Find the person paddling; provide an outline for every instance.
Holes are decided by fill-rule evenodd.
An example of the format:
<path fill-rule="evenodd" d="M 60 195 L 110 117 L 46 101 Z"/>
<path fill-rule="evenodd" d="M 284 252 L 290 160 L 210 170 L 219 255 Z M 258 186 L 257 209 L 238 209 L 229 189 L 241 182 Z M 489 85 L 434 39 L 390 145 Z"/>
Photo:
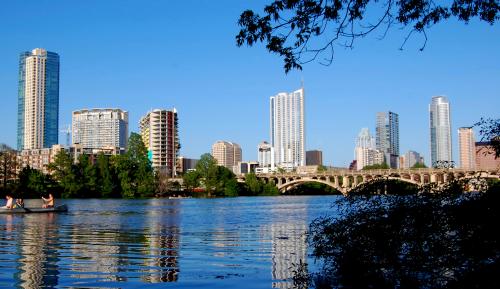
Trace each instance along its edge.
<path fill-rule="evenodd" d="M 42 206 L 42 208 L 53 208 L 54 206 L 54 198 L 52 194 L 50 193 L 49 192 L 48 198 L 44 198 L 42 195 L 42 199 L 44 203 Z"/>
<path fill-rule="evenodd" d="M 16 202 L 15 203 L 14 208 L 24 208 L 24 200 L 21 198 L 16 198 Z"/>
<path fill-rule="evenodd" d="M 6 198 L 7 201 L 5 206 L 4 206 L 0 208 L 7 209 L 12 209 L 13 207 L 13 197 L 9 194 L 7 194 L 5 198 Z"/>

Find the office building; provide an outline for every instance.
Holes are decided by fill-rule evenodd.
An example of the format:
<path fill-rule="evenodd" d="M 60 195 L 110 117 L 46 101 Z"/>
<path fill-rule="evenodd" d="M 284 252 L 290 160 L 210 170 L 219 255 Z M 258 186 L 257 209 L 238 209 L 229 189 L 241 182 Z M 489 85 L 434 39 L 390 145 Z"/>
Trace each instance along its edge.
<path fill-rule="evenodd" d="M 380 164 L 384 162 L 384 156 L 383 152 L 375 148 L 375 140 L 370 134 L 368 128 L 362 128 L 357 138 L 356 143 L 355 151 L 356 169 L 361 170 L 366 166 L 377 164 Z"/>
<path fill-rule="evenodd" d="M 318 150 L 312 150 L 310 151 L 306 151 L 306 165 L 309 166 L 313 165 L 317 166 L 321 166 L 323 165 L 322 158 L 322 151 Z"/>
<path fill-rule="evenodd" d="M 212 145 L 211 155 L 216 159 L 219 166 L 224 166 L 234 172 L 234 166 L 238 166 L 238 163 L 242 161 L 242 152 L 241 147 L 237 144 L 232 142 L 222 141 L 218 141 Z"/>
<path fill-rule="evenodd" d="M 305 143 L 304 89 L 301 88 L 291 93 L 280 93 L 270 97 L 270 129 L 271 145 L 274 151 L 274 162 L 271 167 L 277 166 L 289 170 L 299 166 L 303 166 L 306 164 Z"/>
<path fill-rule="evenodd" d="M 156 109 L 149 112 L 140 119 L 139 125 L 142 139 L 148 151 L 148 156 L 155 170 L 164 174 L 174 177 L 176 173 L 176 162 L 180 147 L 180 144 L 178 136 L 178 121 L 176 108 L 170 110 L 162 109 Z"/>
<path fill-rule="evenodd" d="M 459 147 L 459 152 L 460 168 L 474 170 L 476 166 L 476 160 L 475 141 L 474 132 L 472 127 L 462 127 L 458 129 Z"/>
<path fill-rule="evenodd" d="M 404 156 L 404 164 L 402 168 L 409 169 L 407 168 L 411 168 L 417 164 L 417 163 L 422 164 L 423 164 L 423 157 L 417 152 L 409 150 Z"/>
<path fill-rule="evenodd" d="M 83 109 L 72 112 L 72 141 L 73 145 L 78 144 L 87 149 L 97 149 L 107 147 L 116 147 L 124 150 L 127 148 L 128 136 L 128 112 L 117 109 Z"/>
<path fill-rule="evenodd" d="M 390 112 L 381 112 L 377 113 L 376 118 L 376 149 L 380 151 L 384 154 L 384 160 L 389 167 L 394 168 L 398 168 L 399 148 L 399 119 L 398 114 L 388 111 Z"/>
<path fill-rule="evenodd" d="M 448 98 L 444 96 L 434 96 L 429 106 L 430 120 L 430 136 L 431 158 L 431 166 L 436 166 L 438 162 L 452 162 L 452 149 L 451 132 L 450 109 Z"/>
<path fill-rule="evenodd" d="M 259 167 L 262 168 L 270 168 L 272 163 L 273 163 L 273 155 L 272 153 L 273 151 L 271 146 L 268 142 L 264 141 L 258 144 L 258 159 Z"/>
<path fill-rule="evenodd" d="M 59 54 L 39 48 L 37 48 L 31 51 L 21 52 L 19 62 L 18 99 L 18 116 L 17 139 L 17 147 L 19 151 L 33 149 L 49 148 L 58 143 L 59 99 Z"/>
<path fill-rule="evenodd" d="M 490 142 L 475 142 L 475 148 L 476 170 L 500 170 L 500 157 L 495 159 L 495 151 Z"/>

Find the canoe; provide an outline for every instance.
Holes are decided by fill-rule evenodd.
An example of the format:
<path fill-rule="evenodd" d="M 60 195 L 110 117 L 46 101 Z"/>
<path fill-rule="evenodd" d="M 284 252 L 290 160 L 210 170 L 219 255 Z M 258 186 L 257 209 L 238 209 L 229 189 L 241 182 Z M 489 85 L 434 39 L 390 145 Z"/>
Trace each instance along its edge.
<path fill-rule="evenodd" d="M 16 208 L 10 209 L 0 208 L 0 214 L 25 213 L 38 213 L 59 212 L 67 212 L 68 210 L 67 206 L 65 205 L 60 205 L 52 208 Z"/>

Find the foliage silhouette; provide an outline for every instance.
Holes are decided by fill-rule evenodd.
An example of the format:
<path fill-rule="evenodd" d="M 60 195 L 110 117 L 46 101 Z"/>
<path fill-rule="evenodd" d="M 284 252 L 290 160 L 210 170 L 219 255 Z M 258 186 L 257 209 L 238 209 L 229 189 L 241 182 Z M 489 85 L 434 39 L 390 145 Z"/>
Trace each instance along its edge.
<path fill-rule="evenodd" d="M 414 195 L 370 196 L 353 196 L 341 199 L 333 206 L 337 216 L 316 219 L 310 226 L 309 240 L 313 250 L 313 255 L 321 264 L 321 271 L 314 273 L 305 273 L 309 278 L 304 278 L 304 270 L 298 270 L 295 281 L 297 287 L 328 288 L 494 288 L 500 266 L 500 242 L 497 236 L 500 204 L 500 182 L 495 183 L 486 192 L 463 193 L 463 181 L 453 180 L 449 186 L 434 188 L 430 191 Z"/>
<path fill-rule="evenodd" d="M 284 61 L 284 68 L 286 73 L 293 69 L 302 69 L 302 65 L 315 60 L 321 55 L 326 55 L 319 62 L 328 66 L 332 62 L 336 45 L 352 48 L 356 39 L 378 32 L 380 38 L 384 38 L 391 27 L 408 28 L 409 31 L 400 48 L 402 49 L 412 33 L 421 33 L 425 39 L 421 49 L 423 50 L 427 41 L 426 30 L 438 23 L 453 17 L 465 23 L 475 19 L 492 24 L 499 19 L 500 5 L 497 0 L 454 0 L 446 3 L 424 0 L 407 0 L 403 1 L 389 0 L 378 1 L 361 0 L 276 0 L 264 7 L 263 17 L 251 10 L 244 11 L 239 17 L 238 24 L 241 28 L 236 38 L 237 46 L 247 45 L 251 46 L 262 41 L 269 52 L 278 54 Z"/>

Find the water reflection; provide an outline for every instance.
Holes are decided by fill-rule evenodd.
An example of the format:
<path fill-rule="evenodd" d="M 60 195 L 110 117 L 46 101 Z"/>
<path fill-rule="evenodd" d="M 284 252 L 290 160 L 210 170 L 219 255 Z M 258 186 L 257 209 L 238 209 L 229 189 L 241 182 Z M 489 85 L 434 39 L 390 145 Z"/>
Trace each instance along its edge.
<path fill-rule="evenodd" d="M 139 288 L 147 286 L 164 286 L 156 283 L 175 282 L 177 287 L 211 288 L 214 283 L 225 287 L 256 288 L 293 288 L 291 280 L 296 265 L 308 258 L 305 233 L 310 220 L 328 208 L 328 203 L 321 199 L 291 198 L 237 198 L 220 200 L 146 200 L 142 201 L 102 200 L 68 201 L 70 213 L 61 214 L 0 215 L 0 288 L 12 287 L 21 288 Z"/>
<path fill-rule="evenodd" d="M 23 217 L 23 220 L 28 222 L 23 222 L 17 235 L 18 239 L 16 250 L 19 257 L 17 260 L 17 272 L 15 276 L 16 283 L 16 287 L 21 288 L 53 288 L 58 285 L 59 268 L 58 263 L 59 259 L 59 237 L 57 227 L 55 220 L 56 216 L 52 213 L 48 213 L 36 217 L 30 216 Z M 12 215 L 6 218 L 12 218 Z"/>
<path fill-rule="evenodd" d="M 271 225 L 272 245 L 272 279 L 277 281 L 272 282 L 272 288 L 293 288 L 292 278 L 297 265 L 301 262 L 306 262 L 307 254 L 306 232 L 308 224 L 306 223 L 307 217 L 307 208 L 305 204 L 297 204 L 299 205 L 287 209 L 295 211 L 295 219 L 288 219 L 288 222 L 274 223 Z M 273 213 L 278 214 L 283 213 L 283 209 L 279 208 Z"/>
<path fill-rule="evenodd" d="M 151 269 L 148 275 L 141 278 L 147 282 L 177 282 L 179 275 L 179 257 L 180 235 L 180 215 L 178 202 L 169 201 L 164 209 L 160 210 L 149 210 L 147 215 L 148 221 L 148 228 L 150 232 L 147 242 L 151 255 L 156 257 L 149 260 L 148 264 L 144 264 L 150 268 L 159 268 L 159 270 Z M 163 204 L 161 200 L 151 200 L 149 205 L 153 207 L 159 207 Z"/>

